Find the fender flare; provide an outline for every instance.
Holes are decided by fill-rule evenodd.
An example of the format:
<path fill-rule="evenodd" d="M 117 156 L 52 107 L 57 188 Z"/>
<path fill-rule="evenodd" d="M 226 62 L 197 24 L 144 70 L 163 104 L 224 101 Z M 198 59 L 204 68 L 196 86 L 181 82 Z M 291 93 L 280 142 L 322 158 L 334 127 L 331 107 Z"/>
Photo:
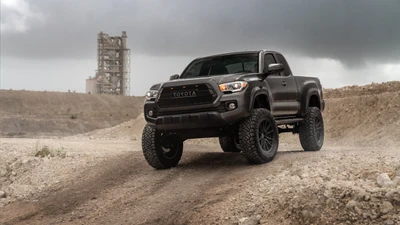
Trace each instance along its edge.
<path fill-rule="evenodd" d="M 265 87 L 257 87 L 252 90 L 251 95 L 249 107 L 249 111 L 253 110 L 254 100 L 255 102 L 256 97 L 260 96 L 261 95 L 265 95 L 267 97 L 270 110 L 272 111 L 271 101 L 272 102 L 271 96 L 267 88 Z"/>
<path fill-rule="evenodd" d="M 305 85 L 305 90 L 302 96 L 301 103 L 301 109 L 300 111 L 302 115 L 306 115 L 305 114 L 308 108 L 310 102 L 311 96 L 315 95 L 316 96 L 317 96 L 320 106 L 322 106 L 321 100 L 320 93 L 315 83 L 314 86 L 312 83 Z M 306 88 L 309 87 L 308 89 Z"/>

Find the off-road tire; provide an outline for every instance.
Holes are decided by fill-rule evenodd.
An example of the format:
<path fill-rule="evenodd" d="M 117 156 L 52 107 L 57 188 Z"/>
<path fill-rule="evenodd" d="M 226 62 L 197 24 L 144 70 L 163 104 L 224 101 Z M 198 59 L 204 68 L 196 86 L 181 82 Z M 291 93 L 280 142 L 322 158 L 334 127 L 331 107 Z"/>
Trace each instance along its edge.
<path fill-rule="evenodd" d="M 235 143 L 235 141 L 234 137 L 229 136 L 225 136 L 223 137 L 219 137 L 219 142 L 221 147 L 224 152 L 240 152 L 241 150 L 237 143 Z"/>
<path fill-rule="evenodd" d="M 324 140 L 324 127 L 322 115 L 320 109 L 316 107 L 308 107 L 304 120 L 300 123 L 299 130 L 299 136 L 301 145 L 305 151 L 318 151 L 322 148 Z"/>
<path fill-rule="evenodd" d="M 251 115 L 241 122 L 239 128 L 239 142 L 242 149 L 242 152 L 245 157 L 250 163 L 259 164 L 265 163 L 269 162 L 273 160 L 277 152 L 279 143 L 279 135 L 275 120 L 271 113 L 266 109 L 254 109 L 251 113 Z M 265 140 L 267 136 L 270 142 L 271 146 L 268 148 L 266 148 Z M 268 135 L 264 136 L 260 134 L 265 132 L 260 130 L 263 126 L 267 131 Z M 260 140 L 264 145 L 260 144 Z M 260 125 L 265 124 L 265 126 Z"/>
<path fill-rule="evenodd" d="M 148 164 L 154 168 L 159 169 L 167 169 L 176 166 L 179 162 L 181 158 L 183 150 L 183 142 L 179 141 L 174 144 L 173 150 L 172 154 L 166 153 L 161 143 L 162 137 L 161 138 L 162 132 L 158 131 L 154 128 L 148 125 L 147 124 L 144 128 L 142 136 L 142 149 L 144 157 Z"/>

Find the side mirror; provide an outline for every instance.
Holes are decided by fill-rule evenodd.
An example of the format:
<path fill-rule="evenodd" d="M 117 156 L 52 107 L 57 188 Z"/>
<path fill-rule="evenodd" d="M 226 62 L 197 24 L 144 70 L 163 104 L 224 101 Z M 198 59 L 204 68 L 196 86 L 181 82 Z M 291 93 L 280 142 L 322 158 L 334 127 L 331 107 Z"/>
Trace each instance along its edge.
<path fill-rule="evenodd" d="M 269 64 L 267 70 L 265 71 L 266 75 L 276 74 L 282 72 L 284 69 L 283 65 L 280 63 L 272 63 L 274 64 Z"/>
<path fill-rule="evenodd" d="M 170 80 L 174 80 L 179 79 L 179 75 L 177 74 L 170 76 Z"/>

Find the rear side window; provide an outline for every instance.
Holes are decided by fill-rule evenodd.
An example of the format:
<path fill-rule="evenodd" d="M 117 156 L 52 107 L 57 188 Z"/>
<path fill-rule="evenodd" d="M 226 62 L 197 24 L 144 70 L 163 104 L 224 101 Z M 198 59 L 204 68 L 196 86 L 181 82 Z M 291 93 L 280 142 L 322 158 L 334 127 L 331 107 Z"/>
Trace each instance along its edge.
<path fill-rule="evenodd" d="M 284 76 L 288 76 L 292 74 L 292 73 L 288 64 L 285 58 L 280 54 L 276 54 L 277 58 L 279 62 L 279 63 L 283 64 L 284 69 L 283 74 Z"/>

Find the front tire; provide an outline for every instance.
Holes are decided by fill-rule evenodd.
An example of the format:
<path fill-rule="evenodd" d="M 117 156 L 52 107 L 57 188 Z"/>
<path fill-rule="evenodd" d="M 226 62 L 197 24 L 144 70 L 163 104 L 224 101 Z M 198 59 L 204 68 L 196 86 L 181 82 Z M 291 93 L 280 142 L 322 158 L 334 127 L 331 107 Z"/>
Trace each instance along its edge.
<path fill-rule="evenodd" d="M 318 151 L 322 148 L 324 140 L 324 125 L 322 115 L 320 109 L 316 107 L 309 107 L 307 110 L 306 115 L 303 120 L 300 124 L 299 129 L 299 134 L 301 145 L 305 151 Z"/>
<path fill-rule="evenodd" d="M 224 152 L 240 152 L 241 150 L 238 143 L 237 142 L 234 137 L 229 136 L 225 136 L 223 137 L 219 137 L 219 142 L 221 147 Z"/>
<path fill-rule="evenodd" d="M 143 154 L 148 164 L 154 168 L 159 169 L 167 169 L 176 166 L 179 162 L 181 158 L 183 150 L 183 142 L 174 136 L 170 136 L 148 125 L 146 125 L 143 131 L 142 138 L 142 148 Z"/>
<path fill-rule="evenodd" d="M 277 152 L 279 143 L 279 136 L 277 127 L 274 119 L 271 113 L 266 109 L 254 109 L 249 117 L 242 121 L 239 128 L 239 142 L 241 146 L 243 154 L 250 163 L 260 164 L 269 162 L 273 160 Z"/>

